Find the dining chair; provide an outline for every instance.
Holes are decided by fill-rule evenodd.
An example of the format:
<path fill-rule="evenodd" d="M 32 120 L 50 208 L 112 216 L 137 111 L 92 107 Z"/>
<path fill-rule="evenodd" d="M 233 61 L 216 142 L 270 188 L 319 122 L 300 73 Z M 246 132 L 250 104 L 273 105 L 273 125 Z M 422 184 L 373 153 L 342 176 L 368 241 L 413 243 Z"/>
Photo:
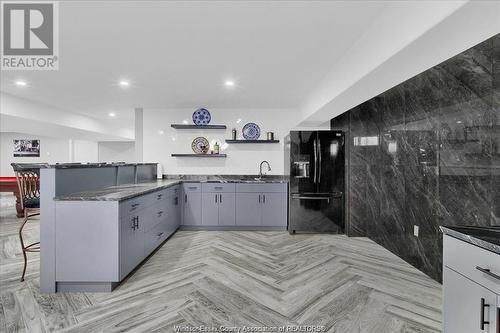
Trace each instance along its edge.
<path fill-rule="evenodd" d="M 30 218 L 40 215 L 40 167 L 33 164 L 25 165 L 17 163 L 12 163 L 16 178 L 19 189 L 21 201 L 21 206 L 24 216 L 23 222 L 21 224 L 19 230 L 19 237 L 21 244 L 24 260 L 24 265 L 21 278 L 21 282 L 24 281 L 27 265 L 27 252 L 40 252 L 40 242 L 36 242 L 26 245 L 25 245 L 23 237 L 23 229 Z"/>

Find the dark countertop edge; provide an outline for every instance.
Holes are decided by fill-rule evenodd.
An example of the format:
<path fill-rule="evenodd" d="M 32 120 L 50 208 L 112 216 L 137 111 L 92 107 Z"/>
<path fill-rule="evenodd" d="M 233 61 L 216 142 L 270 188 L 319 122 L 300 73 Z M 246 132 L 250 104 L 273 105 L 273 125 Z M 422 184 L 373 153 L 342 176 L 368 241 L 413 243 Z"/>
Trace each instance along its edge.
<path fill-rule="evenodd" d="M 115 201 L 119 202 L 160 190 L 173 186 L 178 185 L 185 183 L 215 183 L 228 184 L 232 183 L 249 184 L 288 184 L 288 181 L 284 180 L 270 180 L 262 182 L 249 182 L 234 180 L 229 181 L 229 180 L 218 182 L 211 180 L 192 180 L 170 179 L 157 180 L 159 181 L 170 181 L 172 182 L 147 189 L 145 189 L 135 193 L 117 198 L 105 198 L 104 195 L 93 197 L 80 197 L 77 195 L 86 192 L 79 192 L 72 194 L 57 196 L 52 199 L 55 201 L 89 201 L 94 202 L 111 201 Z M 150 182 L 142 183 L 145 185 L 150 184 L 154 187 L 155 182 Z M 122 184 L 125 185 L 141 185 L 141 183 L 137 184 Z M 119 189 L 116 190 L 119 192 Z"/>
<path fill-rule="evenodd" d="M 106 198 L 105 195 L 100 195 L 93 197 L 79 197 L 78 195 L 86 192 L 87 191 L 53 197 L 53 201 L 89 201 L 93 202 L 112 201 L 122 201 L 139 196 L 154 192 L 160 190 L 165 189 L 169 187 L 181 184 L 181 181 L 170 180 L 173 182 L 155 186 L 153 182 L 142 183 L 145 185 L 151 184 L 152 187 L 147 189 L 143 189 L 137 192 L 117 198 Z M 132 185 L 142 185 L 140 183 Z M 116 192 L 120 192 L 118 188 Z M 92 192 L 91 190 L 87 192 Z M 122 184 L 125 186 L 126 184 Z"/>
<path fill-rule="evenodd" d="M 468 243 L 477 246 L 494 253 L 500 255 L 500 246 L 487 241 L 482 240 L 471 235 L 466 234 L 450 228 L 445 226 L 439 226 L 443 234 L 450 236 Z"/>
<path fill-rule="evenodd" d="M 156 165 L 159 163 L 125 163 L 121 164 L 119 163 L 115 164 L 103 163 L 97 163 L 93 164 L 54 164 L 50 165 L 40 166 L 40 168 L 45 168 L 64 169 L 68 169 L 89 168 L 98 168 L 113 167 L 134 166 L 152 165 Z"/>

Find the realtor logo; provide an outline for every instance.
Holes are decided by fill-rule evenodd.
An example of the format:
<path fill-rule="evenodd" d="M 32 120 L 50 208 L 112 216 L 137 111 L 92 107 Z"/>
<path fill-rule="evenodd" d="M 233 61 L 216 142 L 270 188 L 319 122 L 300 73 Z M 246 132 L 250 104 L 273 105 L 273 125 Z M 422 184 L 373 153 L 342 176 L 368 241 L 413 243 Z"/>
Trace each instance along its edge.
<path fill-rule="evenodd" d="M 1 70 L 58 70 L 58 3 L 53 1 L 39 1 L 35 2 L 15 1 L 9 2 L 2 2 L 2 29 L 1 52 Z"/>

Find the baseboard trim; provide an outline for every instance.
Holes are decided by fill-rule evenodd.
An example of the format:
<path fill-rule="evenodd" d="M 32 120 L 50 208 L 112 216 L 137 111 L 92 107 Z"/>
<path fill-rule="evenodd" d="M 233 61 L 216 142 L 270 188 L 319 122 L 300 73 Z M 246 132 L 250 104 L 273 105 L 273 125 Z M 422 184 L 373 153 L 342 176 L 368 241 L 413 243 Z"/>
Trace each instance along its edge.
<path fill-rule="evenodd" d="M 199 231 L 204 231 L 202 230 L 209 231 L 286 231 L 287 229 L 286 227 L 274 226 L 184 226 L 180 225 L 180 230 Z"/>
<path fill-rule="evenodd" d="M 56 282 L 56 292 L 111 292 L 120 283 L 116 282 Z"/>

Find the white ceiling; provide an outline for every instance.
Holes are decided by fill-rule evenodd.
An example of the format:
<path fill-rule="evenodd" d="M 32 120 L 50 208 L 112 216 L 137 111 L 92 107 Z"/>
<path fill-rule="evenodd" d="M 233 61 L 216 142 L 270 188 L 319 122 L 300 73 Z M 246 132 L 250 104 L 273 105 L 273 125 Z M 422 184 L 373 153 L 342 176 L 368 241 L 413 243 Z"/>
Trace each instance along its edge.
<path fill-rule="evenodd" d="M 105 118 L 112 111 L 118 114 L 116 121 L 131 124 L 134 107 L 157 108 L 194 108 L 199 106 L 222 108 L 296 108 L 336 62 L 362 34 L 387 3 L 379 1 L 132 1 L 60 1 L 60 58 L 59 71 L 3 71 L 1 79 L 1 91 L 69 111 Z M 238 85 L 232 91 L 222 85 L 226 78 L 234 79 Z M 125 90 L 117 85 L 119 79 L 129 79 L 132 85 Z M 27 80 L 29 87 L 16 87 L 13 82 L 19 79 Z"/>
<path fill-rule="evenodd" d="M 18 118 L 37 108 L 26 101 L 39 102 L 47 113 L 75 115 L 67 120 L 70 128 L 80 128 L 79 123 L 90 124 L 105 137 L 111 135 L 131 140 L 130 134 L 116 134 L 120 131 L 131 132 L 134 122 L 133 107 L 164 109 L 205 107 L 226 110 L 261 108 L 296 109 L 294 116 L 303 125 L 317 125 L 428 68 L 474 45 L 500 31 L 500 2 L 453 0 L 420 1 L 416 0 L 386 1 L 364 0 L 346 1 L 136 1 L 60 1 L 60 62 L 58 71 L 2 71 L 0 89 L 10 101 L 1 105 L 22 105 L 2 112 Z M 30 117 L 42 123 L 50 121 L 57 125 L 59 117 Z M 222 83 L 227 79 L 236 80 L 237 86 L 230 91 Z M 84 121 L 77 114 L 84 114 L 101 120 L 99 125 L 94 120 Z M 125 90 L 116 83 L 124 78 L 132 85 Z M 28 82 L 28 87 L 18 87 L 13 82 L 21 79 Z M 115 112 L 118 116 L 110 122 L 108 112 Z M 86 128 L 91 137 L 94 132 Z"/>

